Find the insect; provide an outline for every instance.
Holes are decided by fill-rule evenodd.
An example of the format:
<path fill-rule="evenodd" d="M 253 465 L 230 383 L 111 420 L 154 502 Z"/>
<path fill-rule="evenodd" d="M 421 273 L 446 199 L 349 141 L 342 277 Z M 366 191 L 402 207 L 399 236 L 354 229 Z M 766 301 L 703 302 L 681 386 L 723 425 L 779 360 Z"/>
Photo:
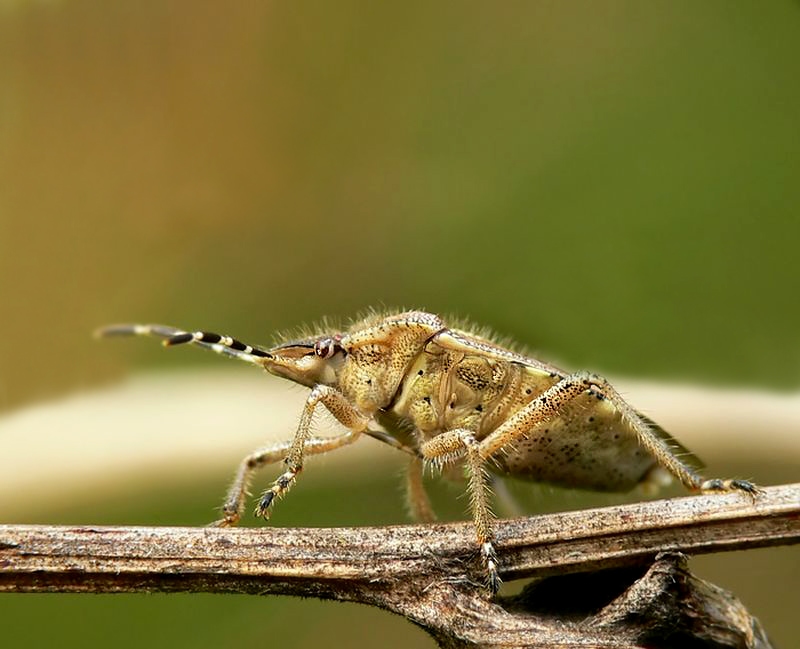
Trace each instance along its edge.
<path fill-rule="evenodd" d="M 308 455 L 324 453 L 346 446 L 366 434 L 410 454 L 407 485 L 412 512 L 421 520 L 432 520 L 432 510 L 422 483 L 424 463 L 464 470 L 478 546 L 489 590 L 496 592 L 501 584 L 489 500 L 489 474 L 604 491 L 626 491 L 641 483 L 652 483 L 665 470 L 692 491 L 757 493 L 757 487 L 745 480 L 703 479 L 695 465 L 680 455 L 685 450 L 660 428 L 629 405 L 603 377 L 587 372 L 571 373 L 499 345 L 485 337 L 447 325 L 439 316 L 419 310 L 387 315 L 373 314 L 340 331 L 329 331 L 265 349 L 222 335 L 201 331 L 189 332 L 162 325 L 115 325 L 99 330 L 101 336 L 145 335 L 162 338 L 165 345 L 191 344 L 242 360 L 310 388 L 293 440 L 258 449 L 242 461 L 224 502 L 219 526 L 235 525 L 243 514 L 250 481 L 256 469 L 282 460 L 283 471 L 259 499 L 254 514 L 267 519 L 276 501 L 294 485 Z M 315 437 L 310 430 L 313 416 L 321 403 L 347 431 L 334 437 Z"/>

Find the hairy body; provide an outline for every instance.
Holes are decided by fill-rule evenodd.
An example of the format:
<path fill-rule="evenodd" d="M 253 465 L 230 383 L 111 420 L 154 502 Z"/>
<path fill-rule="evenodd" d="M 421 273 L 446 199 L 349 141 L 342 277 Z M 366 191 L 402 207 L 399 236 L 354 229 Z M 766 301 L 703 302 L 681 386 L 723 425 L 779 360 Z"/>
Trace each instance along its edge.
<path fill-rule="evenodd" d="M 655 481 L 658 472 L 671 474 L 693 491 L 758 491 L 751 483 L 740 480 L 705 480 L 686 458 L 686 451 L 658 427 L 633 409 L 604 378 L 587 372 L 570 373 L 497 344 L 480 335 L 448 326 L 439 316 L 418 310 L 388 315 L 372 315 L 341 331 L 329 331 L 265 349 L 247 345 L 227 336 L 205 332 L 188 332 L 160 325 L 117 325 L 101 330 L 100 335 L 151 335 L 164 338 L 167 345 L 192 343 L 263 367 L 267 371 L 311 388 L 293 440 L 258 450 L 243 460 L 223 507 L 222 525 L 234 525 L 242 515 L 250 477 L 260 466 L 283 460 L 286 469 L 260 497 L 255 514 L 267 518 L 275 502 L 295 483 L 306 455 L 331 451 L 354 442 L 361 434 L 368 434 L 410 454 L 408 490 L 412 511 L 423 521 L 433 516 L 421 479 L 425 461 L 447 468 L 464 466 L 471 499 L 472 515 L 489 588 L 496 592 L 500 582 L 489 502 L 487 470 L 500 475 L 594 490 L 626 491 L 641 483 Z M 323 438 L 310 435 L 312 417 L 321 403 L 348 431 L 336 437 Z M 370 427 L 376 421 L 383 429 Z"/>

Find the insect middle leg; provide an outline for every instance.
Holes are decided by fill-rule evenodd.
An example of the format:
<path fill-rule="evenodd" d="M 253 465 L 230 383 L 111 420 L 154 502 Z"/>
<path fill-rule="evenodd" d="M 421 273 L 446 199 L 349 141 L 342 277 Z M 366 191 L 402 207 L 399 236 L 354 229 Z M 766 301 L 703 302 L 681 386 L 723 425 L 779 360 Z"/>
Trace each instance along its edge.
<path fill-rule="evenodd" d="M 236 524 L 240 519 L 243 513 L 249 485 L 253 475 L 257 470 L 267 465 L 284 460 L 292 446 L 293 440 L 278 443 L 256 450 L 245 458 L 241 463 L 231 486 L 222 507 L 223 518 L 212 525 L 217 526 L 231 526 Z M 357 438 L 356 434 L 349 431 L 344 434 L 332 437 L 309 437 L 305 442 L 305 455 L 320 454 L 335 450 L 351 443 Z"/>
<path fill-rule="evenodd" d="M 497 568 L 497 556 L 494 548 L 493 517 L 489 504 L 489 494 L 488 477 L 484 468 L 485 459 L 480 454 L 480 444 L 475 438 L 473 432 L 465 429 L 455 429 L 436 436 L 421 445 L 421 450 L 424 458 L 442 464 L 452 460 L 459 456 L 463 456 L 468 470 L 468 485 L 471 509 L 482 560 L 487 572 L 487 585 L 493 594 L 498 591 L 501 583 Z"/>
<path fill-rule="evenodd" d="M 261 497 L 255 511 L 256 516 L 268 518 L 270 510 L 276 499 L 284 495 L 293 484 L 297 475 L 302 469 L 313 416 L 317 406 L 322 403 L 335 418 L 350 431 L 348 443 L 354 441 L 367 427 L 369 420 L 356 409 L 341 392 L 329 386 L 317 385 L 311 391 L 306 401 L 295 436 L 284 459 L 286 470 Z"/>

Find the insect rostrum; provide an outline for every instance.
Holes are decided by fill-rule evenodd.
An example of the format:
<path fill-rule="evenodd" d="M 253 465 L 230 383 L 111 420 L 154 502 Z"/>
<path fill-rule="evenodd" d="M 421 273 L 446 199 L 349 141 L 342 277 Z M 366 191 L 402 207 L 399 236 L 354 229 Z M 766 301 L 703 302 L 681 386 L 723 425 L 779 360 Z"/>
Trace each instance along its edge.
<path fill-rule="evenodd" d="M 693 491 L 743 491 L 755 495 L 757 488 L 746 480 L 705 480 L 677 450 L 682 448 L 663 431 L 631 407 L 603 377 L 586 372 L 567 373 L 556 367 L 501 346 L 481 336 L 448 326 L 439 316 L 418 310 L 388 315 L 372 315 L 340 331 L 328 331 L 306 339 L 282 343 L 268 350 L 248 345 L 230 337 L 202 331 L 188 332 L 163 325 L 115 325 L 99 330 L 101 336 L 146 335 L 164 338 L 164 345 L 193 344 L 261 366 L 270 373 L 311 388 L 293 440 L 257 450 L 243 460 L 225 500 L 219 525 L 235 525 L 243 513 L 248 484 L 256 468 L 283 460 L 284 471 L 258 501 L 255 515 L 267 518 L 276 501 L 295 483 L 306 455 L 324 453 L 353 443 L 363 433 L 409 453 L 408 493 L 412 511 L 420 520 L 431 520 L 432 512 L 421 479 L 425 462 L 445 468 L 465 467 L 476 535 L 489 589 L 495 593 L 500 583 L 488 491 L 490 476 L 506 476 L 594 490 L 626 491 L 641 483 L 656 483 L 669 473 Z M 309 434 L 312 416 L 321 403 L 347 431 L 335 437 L 316 437 Z"/>

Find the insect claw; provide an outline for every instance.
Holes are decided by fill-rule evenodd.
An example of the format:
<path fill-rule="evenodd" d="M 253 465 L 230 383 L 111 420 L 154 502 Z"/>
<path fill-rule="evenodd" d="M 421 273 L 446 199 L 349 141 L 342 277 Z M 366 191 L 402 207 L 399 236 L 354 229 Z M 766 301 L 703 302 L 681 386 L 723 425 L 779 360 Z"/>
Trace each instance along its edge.
<path fill-rule="evenodd" d="M 492 595 L 496 595 L 500 588 L 502 581 L 499 576 L 497 568 L 497 556 L 492 542 L 484 542 L 481 546 L 481 556 L 487 573 L 486 578 L 486 586 Z"/>
<path fill-rule="evenodd" d="M 487 582 L 486 586 L 492 596 L 497 594 L 502 584 L 502 580 L 500 578 L 496 570 L 490 570 L 487 578 Z"/>
<path fill-rule="evenodd" d="M 763 491 L 752 483 L 746 480 L 735 479 L 730 481 L 733 488 L 745 491 L 752 493 L 758 493 Z"/>
<path fill-rule="evenodd" d="M 734 479 L 730 481 L 732 488 L 747 493 L 754 502 L 760 494 L 764 494 L 763 490 L 753 483 L 747 480 Z"/>
<path fill-rule="evenodd" d="M 721 493 L 739 491 L 746 493 L 754 500 L 759 494 L 763 493 L 761 489 L 753 483 L 747 480 L 737 479 L 709 479 L 701 484 L 700 491 L 704 493 Z"/>
<path fill-rule="evenodd" d="M 264 493 L 256 507 L 255 512 L 254 511 L 256 517 L 268 519 L 269 517 L 269 510 L 274 500 L 275 494 L 272 490 L 269 490 Z"/>
<path fill-rule="evenodd" d="M 709 479 L 702 483 L 700 490 L 703 492 L 716 492 L 724 490 L 724 481 L 721 479 Z"/>

